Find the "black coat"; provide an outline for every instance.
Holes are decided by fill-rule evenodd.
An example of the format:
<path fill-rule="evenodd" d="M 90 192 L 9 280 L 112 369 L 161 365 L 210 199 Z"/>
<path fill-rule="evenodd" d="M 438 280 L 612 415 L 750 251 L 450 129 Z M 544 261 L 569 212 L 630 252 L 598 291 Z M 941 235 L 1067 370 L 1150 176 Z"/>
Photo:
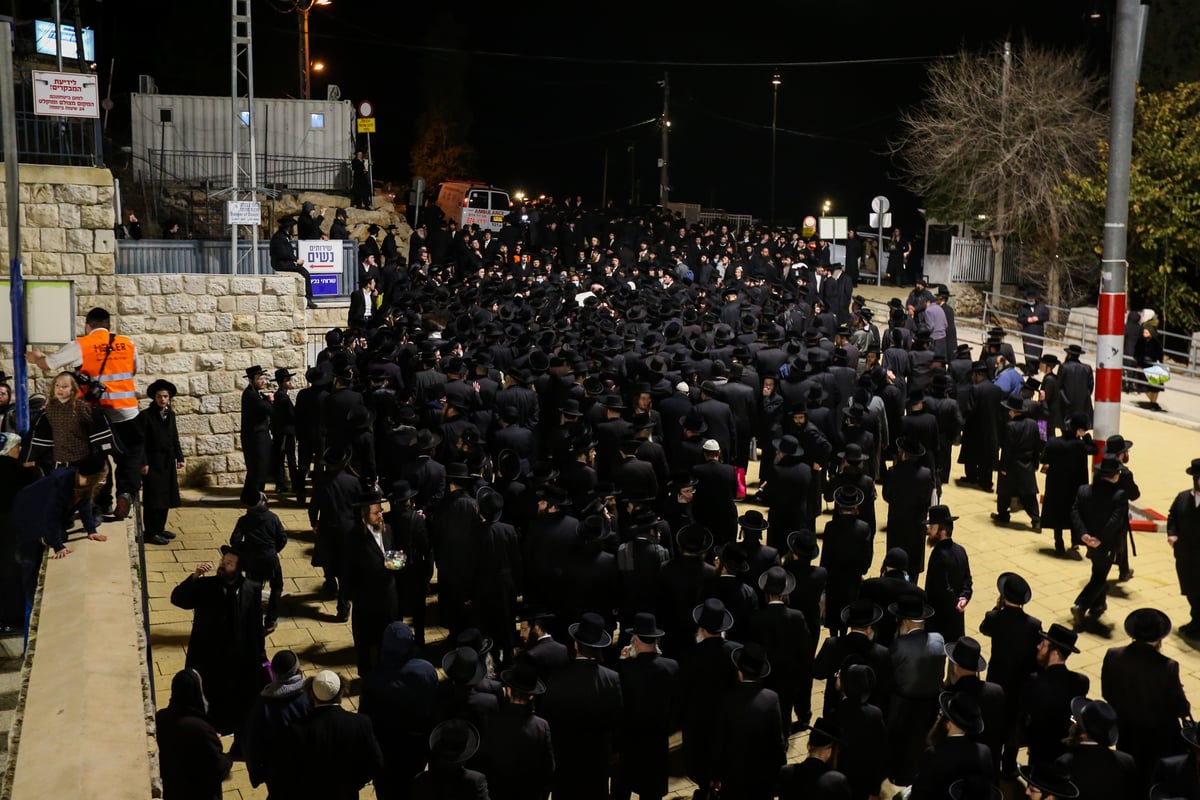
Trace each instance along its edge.
<path fill-rule="evenodd" d="M 1079 800 L 1122 800 L 1139 796 L 1143 788 L 1139 785 L 1137 764 L 1129 754 L 1099 744 L 1082 742 L 1070 746 L 1067 753 L 1059 759 L 1079 791 Z M 1146 768 L 1147 775 L 1153 767 L 1153 758 Z M 1172 798 L 1179 795 L 1171 793 Z"/>
<path fill-rule="evenodd" d="M 1173 547 L 1176 570 L 1182 594 L 1192 596 L 1200 594 L 1200 509 L 1197 509 L 1192 490 L 1185 490 L 1177 495 L 1171 506 L 1168 516 L 1167 529 L 1168 537 L 1177 537 Z"/>
<path fill-rule="evenodd" d="M 702 521 L 712 533 L 716 544 L 735 540 L 736 535 L 738 511 L 736 506 L 737 482 L 736 470 L 733 466 L 715 461 L 706 461 L 691 470 L 697 481 L 693 503 L 695 518 Z"/>
<path fill-rule="evenodd" d="M 612 481 L 624 497 L 637 498 L 644 497 L 649 498 L 658 496 L 659 492 L 658 480 L 653 465 L 630 454 L 613 468 L 611 475 Z"/>
<path fill-rule="evenodd" d="M 663 565 L 659 571 L 657 584 L 657 618 L 666 635 L 662 640 L 665 653 L 675 657 L 689 649 L 696 627 L 692 614 L 693 610 L 703 599 L 702 591 L 706 580 L 715 574 L 715 568 L 700 557 L 678 556 Z"/>
<path fill-rule="evenodd" d="M 817 655 L 813 668 L 814 677 L 827 681 L 824 706 L 824 714 L 833 715 L 841 698 L 836 688 L 836 674 L 848 659 L 871 667 L 876 677 L 875 687 L 868 699 L 869 703 L 881 709 L 889 707 L 893 684 L 893 667 L 888 649 L 859 632 L 851 631 L 839 636 L 826 639 Z"/>
<path fill-rule="evenodd" d="M 1090 442 L 1080 438 L 1063 436 L 1049 439 L 1041 453 L 1041 462 L 1046 466 L 1045 489 L 1042 510 L 1042 523 L 1044 527 L 1055 529 L 1069 529 L 1071 525 L 1071 510 L 1080 487 L 1088 483 L 1090 469 L 1088 459 Z M 1091 451 L 1096 451 L 1093 445 Z"/>
<path fill-rule="evenodd" d="M 778 695 L 758 682 L 741 682 L 723 697 L 714 752 L 715 775 L 722 783 L 721 795 L 732 800 L 752 800 L 772 797 L 779 769 L 787 762 L 787 732 L 782 723 Z"/>
<path fill-rule="evenodd" d="M 620 679 L 616 672 L 590 659 L 576 658 L 551 679 L 538 707 L 552 730 L 556 769 L 553 785 L 555 795 L 590 800 L 603 800 L 608 797 L 608 771 L 614 745 L 614 737 L 621 722 L 624 709 Z"/>
<path fill-rule="evenodd" d="M 159 749 L 160 768 L 163 784 L 163 800 L 214 800 L 221 797 L 221 785 L 224 778 L 229 774 L 232 762 L 225 754 L 218 734 L 199 705 L 193 706 L 176 704 L 172 704 L 156 713 L 156 737 Z"/>
<path fill-rule="evenodd" d="M 1068 734 L 1071 714 L 1070 703 L 1074 697 L 1087 695 L 1090 685 L 1089 677 L 1069 670 L 1065 664 L 1055 664 L 1030 677 L 1021 693 L 1022 699 L 1022 716 L 1026 732 L 1030 764 L 1045 763 L 1056 759 L 1066 751 L 1063 741 Z"/>
<path fill-rule="evenodd" d="M 857 699 L 845 698 L 837 706 L 836 719 L 841 743 L 838 749 L 838 767 L 850 779 L 853 800 L 863 800 L 878 795 L 887 769 L 888 734 L 882 710 L 873 705 L 860 703 Z"/>
<path fill-rule="evenodd" d="M 778 692 L 794 694 L 797 687 L 811 683 L 813 664 L 815 629 L 809 625 L 801 612 L 781 603 L 772 603 L 752 613 L 749 640 L 761 644 L 773 669 L 764 681 L 767 686 Z M 790 719 L 791 709 L 787 708 L 785 712 Z"/>
<path fill-rule="evenodd" d="M 947 738 L 938 744 L 925 750 L 917 767 L 917 777 L 912 787 L 911 800 L 941 800 L 949 796 L 949 787 L 956 781 L 972 775 L 982 775 L 991 778 L 993 758 L 987 747 L 965 736 L 956 736 Z"/>
<path fill-rule="evenodd" d="M 382 550 L 373 536 L 361 525 L 356 525 L 347 538 L 345 554 L 345 574 L 346 591 L 353 604 L 352 632 L 356 644 L 378 648 L 388 625 L 400 617 L 400 600 L 395 571 L 384 566 L 384 552 L 396 549 L 391 528 L 385 524 L 382 536 L 383 545 Z"/>
<path fill-rule="evenodd" d="M 526 647 L 525 653 L 534 663 L 538 675 L 543 681 L 547 681 L 564 669 L 571 662 L 570 652 L 566 646 L 551 637 L 547 636 Z"/>
<path fill-rule="evenodd" d="M 965 625 L 963 612 L 958 611 L 957 604 L 960 597 L 970 600 L 973 594 L 973 585 L 968 556 L 966 550 L 951 538 L 940 540 L 934 547 L 930 554 L 925 586 L 928 599 L 936 614 L 927 622 L 927 629 L 942 634 L 946 642 L 954 642 L 963 636 Z"/>
<path fill-rule="evenodd" d="M 768 504 L 768 519 L 770 526 L 768 537 L 770 544 L 777 548 L 785 548 L 787 537 L 791 532 L 802 529 L 811 529 L 814 515 L 808 505 L 814 474 L 811 467 L 798 458 L 785 456 L 774 466 L 773 474 L 762 491 Z"/>
<path fill-rule="evenodd" d="M 547 800 L 556 766 L 549 724 L 541 717 L 534 714 L 532 706 L 507 703 L 501 706 L 499 713 L 492 719 L 488 729 L 482 736 L 477 758 L 478 765 L 487 778 L 490 800 Z"/>
<path fill-rule="evenodd" d="M 1155 758 L 1184 753 L 1187 745 L 1180 735 L 1181 720 L 1190 717 L 1190 706 L 1181 683 L 1179 663 L 1149 644 L 1135 641 L 1126 646 L 1110 648 L 1105 654 L 1101 674 L 1102 696 L 1116 711 L 1121 726 L 1117 747 L 1132 756 L 1139 765 L 1149 765 Z"/>
<path fill-rule="evenodd" d="M 1064 417 L 1076 413 L 1084 414 L 1088 422 L 1088 428 L 1092 427 L 1094 380 L 1094 374 L 1091 366 L 1076 359 L 1069 359 L 1059 367 L 1060 393 L 1063 400 Z"/>
<path fill-rule="evenodd" d="M 175 508 L 181 505 L 177 464 L 184 460 L 180 445 L 174 410 L 167 409 L 165 417 L 154 404 L 139 413 L 144 439 L 143 446 L 147 471 L 142 477 L 143 505 L 147 508 L 158 509 Z"/>
<path fill-rule="evenodd" d="M 289 727 L 283 751 L 286 765 L 282 771 L 285 786 L 278 795 L 285 800 L 318 797 L 340 800 L 352 800 L 358 797 L 359 790 L 380 772 L 384 760 L 369 718 L 346 710 L 338 705 L 322 705 L 314 708 L 306 717 Z"/>
<path fill-rule="evenodd" d="M 977 466 L 985 471 L 995 469 L 998 455 L 1003 407 L 1001 403 L 1005 396 L 1004 390 L 987 380 L 970 385 L 966 393 L 959 398 L 964 418 L 961 448 L 957 462 L 970 466 Z"/>
<path fill-rule="evenodd" d="M 1078 491 L 1072 510 L 1072 531 L 1077 538 L 1087 534 L 1101 540 L 1096 548 L 1088 547 L 1088 557 L 1094 559 L 1111 558 L 1117 551 L 1128 530 L 1129 522 L 1127 496 L 1113 483 L 1098 479 L 1092 485 L 1082 486 Z"/>
<path fill-rule="evenodd" d="M 750 632 L 752 614 L 757 609 L 757 594 L 737 576 L 732 574 L 718 574 L 707 579 L 702 588 L 702 598 L 718 598 L 733 617 L 733 626 L 728 632 L 728 637 L 734 641 L 745 642 Z"/>
<path fill-rule="evenodd" d="M 895 463 L 885 474 L 883 482 L 883 496 L 888 505 L 887 524 L 887 548 L 900 547 L 909 555 L 909 574 L 915 576 L 924 571 L 926 527 L 924 521 L 927 515 L 935 485 L 933 473 L 928 467 L 916 460 L 907 460 Z"/>
<path fill-rule="evenodd" d="M 980 632 L 992 640 L 987 678 L 1004 689 L 1010 704 L 1019 696 L 1027 678 L 1037 670 L 1036 652 L 1041 639 L 1042 622 L 1014 605 L 1002 608 L 989 610 L 980 625 Z"/>
<path fill-rule="evenodd" d="M 713 759 L 721 714 L 721 703 L 716 700 L 732 690 L 737 682 L 736 670 L 730 656 L 737 644 L 718 637 L 708 637 L 691 647 L 680 660 L 679 672 L 684 759 L 686 774 L 695 781 L 704 784 L 716 775 Z"/>
<path fill-rule="evenodd" d="M 828 580 L 826 588 L 826 626 L 832 628 L 841 626 L 840 616 L 841 610 L 856 598 L 864 574 L 869 570 L 873 554 L 869 528 L 866 522 L 855 516 L 838 515 L 825 526 L 820 565 L 828 569 Z"/>
<path fill-rule="evenodd" d="M 215 728 L 224 733 L 239 731 L 246 714 L 266 680 L 262 665 L 266 661 L 260 583 L 241 577 L 229 584 L 219 577 L 199 578 L 189 575 L 171 592 L 171 604 L 194 612 L 185 665 L 200 673 L 209 703 L 209 714 Z"/>
<path fill-rule="evenodd" d="M 679 665 L 675 660 L 652 653 L 640 653 L 633 657 L 619 660 L 617 670 L 620 677 L 625 711 L 617 741 L 623 782 L 639 795 L 662 796 L 668 791 L 669 738 L 677 723 L 680 696 Z"/>
<path fill-rule="evenodd" d="M 886 647 L 895 639 L 898 623 L 897 618 L 885 611 L 890 605 L 906 595 L 914 596 L 927 603 L 926 593 L 920 586 L 890 571 L 888 575 L 864 580 L 860 588 L 860 596 L 869 599 L 886 612 L 875 627 L 875 641 Z"/>
<path fill-rule="evenodd" d="M 1004 473 L 999 476 L 997 490 L 998 494 L 1013 496 L 1037 495 L 1038 489 L 1036 474 L 1040 459 L 1042 444 L 1037 422 L 1029 417 L 1020 416 L 1010 420 L 1005 428 L 1000 457 L 1000 470 Z"/>
<path fill-rule="evenodd" d="M 485 775 L 479 771 L 468 769 L 461 765 L 432 768 L 416 777 L 413 786 L 413 800 L 489 800 L 489 788 Z"/>
<path fill-rule="evenodd" d="M 1007 728 L 1005 723 L 1007 703 L 1005 690 L 995 682 L 982 680 L 977 676 L 963 676 L 947 688 L 951 691 L 967 695 L 973 698 L 981 709 L 984 727 L 981 733 L 972 738 L 987 745 L 992 754 L 997 771 L 1000 765 L 1001 748 L 1006 738 Z"/>
<path fill-rule="evenodd" d="M 323 398 L 321 403 L 320 416 L 326 447 L 351 448 L 354 433 L 349 424 L 349 414 L 352 409 L 364 404 L 362 394 L 347 387 L 333 391 Z"/>

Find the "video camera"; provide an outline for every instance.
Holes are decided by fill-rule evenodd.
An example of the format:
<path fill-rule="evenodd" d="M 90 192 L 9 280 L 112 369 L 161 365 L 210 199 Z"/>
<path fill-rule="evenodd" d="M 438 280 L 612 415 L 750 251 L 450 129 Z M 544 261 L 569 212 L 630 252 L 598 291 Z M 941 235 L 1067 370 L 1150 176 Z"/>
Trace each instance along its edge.
<path fill-rule="evenodd" d="M 73 374 L 75 379 L 81 387 L 82 397 L 88 403 L 94 405 L 99 404 L 106 391 L 106 387 L 103 383 L 96 379 L 77 369 Z"/>

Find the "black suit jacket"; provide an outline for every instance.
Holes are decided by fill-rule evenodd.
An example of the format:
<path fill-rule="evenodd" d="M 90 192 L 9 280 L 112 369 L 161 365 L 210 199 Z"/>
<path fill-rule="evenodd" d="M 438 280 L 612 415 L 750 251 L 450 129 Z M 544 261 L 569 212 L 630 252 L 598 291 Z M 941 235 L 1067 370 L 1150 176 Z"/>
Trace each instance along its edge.
<path fill-rule="evenodd" d="M 987 747 L 965 736 L 948 737 L 936 746 L 925 749 L 918 765 L 916 779 L 913 785 L 910 800 L 940 800 L 949 796 L 949 787 L 954 782 L 972 775 L 982 775 L 991 778 L 993 766 L 992 756 Z"/>
<path fill-rule="evenodd" d="M 765 681 L 771 689 L 780 686 L 799 687 L 806 680 L 811 680 L 813 661 L 813 632 L 801 612 L 782 603 L 771 603 L 754 612 L 751 618 L 749 641 L 756 641 L 765 648 L 772 671 Z"/>
<path fill-rule="evenodd" d="M 281 797 L 317 797 L 345 800 L 358 797 L 359 790 L 382 770 L 382 754 L 374 733 L 370 718 L 349 711 L 338 705 L 322 705 L 311 710 L 309 714 L 286 728 L 280 753 L 285 754 L 287 766 L 278 771 L 284 785 Z M 337 769 L 330 769 L 329 764 L 337 764 Z"/>
<path fill-rule="evenodd" d="M 1027 682 L 1022 693 L 1023 713 L 1026 728 L 1030 762 L 1036 764 L 1055 760 L 1065 752 L 1063 740 L 1067 736 L 1070 724 L 1070 702 L 1074 697 L 1087 695 L 1091 680 L 1085 675 L 1070 671 L 1065 664 L 1056 664 L 1031 677 Z"/>
<path fill-rule="evenodd" d="M 659 492 L 658 482 L 653 465 L 632 455 L 627 457 L 615 466 L 612 472 L 612 481 L 624 497 L 635 498 L 653 498 L 658 496 Z"/>
<path fill-rule="evenodd" d="M 1190 716 L 1190 706 L 1181 684 L 1179 663 L 1163 654 L 1149 643 L 1132 642 L 1128 646 L 1109 648 L 1104 657 L 1101 678 L 1102 697 L 1115 709 L 1120 721 L 1119 748 L 1133 756 L 1140 763 L 1147 763 L 1157 757 L 1185 752 L 1185 743 L 1180 735 L 1180 719 Z"/>
<path fill-rule="evenodd" d="M 544 800 L 549 795 L 555 764 L 549 725 L 542 717 L 535 715 L 531 705 L 505 704 L 491 721 L 488 729 L 482 736 L 478 759 L 479 766 L 487 777 L 490 800 Z"/>
<path fill-rule="evenodd" d="M 759 797 L 773 789 L 779 770 L 786 762 L 787 732 L 784 728 L 777 693 L 756 682 L 741 682 L 725 694 L 720 715 L 713 762 L 716 777 L 722 782 L 722 794 L 731 797 Z"/>
<path fill-rule="evenodd" d="M 555 675 L 570 663 L 570 652 L 566 646 L 551 637 L 547 636 L 530 645 L 525 652 L 534 663 L 539 677 L 544 681 Z"/>
<path fill-rule="evenodd" d="M 1081 742 L 1070 746 L 1067 753 L 1059 759 L 1079 790 L 1081 800 L 1122 800 L 1139 796 L 1138 771 L 1134 758 L 1128 754 L 1096 743 Z M 1147 772 L 1154 765 L 1148 764 Z"/>
<path fill-rule="evenodd" d="M 956 609 L 958 598 L 971 598 L 973 594 L 973 585 L 968 556 L 965 549 L 952 539 L 944 539 L 935 545 L 930 554 L 925 587 L 929 602 L 935 611 L 934 617 L 927 622 L 927 630 L 941 633 L 947 642 L 956 641 L 964 635 L 965 626 L 964 614 Z"/>
<path fill-rule="evenodd" d="M 557 767 L 553 783 L 555 796 L 602 800 L 608 797 L 608 768 L 613 749 L 613 737 L 621 721 L 624 708 L 620 679 L 616 672 L 590 659 L 576 658 L 549 681 L 546 693 L 539 701 L 539 710 L 550 725 Z"/>

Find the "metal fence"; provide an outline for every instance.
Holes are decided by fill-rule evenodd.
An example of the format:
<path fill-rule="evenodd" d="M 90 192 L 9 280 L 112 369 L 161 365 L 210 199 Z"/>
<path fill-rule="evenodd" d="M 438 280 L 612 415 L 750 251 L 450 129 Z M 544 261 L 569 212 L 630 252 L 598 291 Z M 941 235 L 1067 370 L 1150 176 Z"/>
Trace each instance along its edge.
<path fill-rule="evenodd" d="M 347 160 L 260 154 L 255 157 L 259 184 L 264 188 L 322 191 L 348 191 L 351 184 L 350 164 Z M 182 150 L 163 150 L 149 149 L 144 168 L 147 177 L 157 181 L 168 180 L 180 180 L 199 184 L 204 180 L 194 177 L 190 179 L 181 176 L 203 176 L 217 182 L 231 174 L 231 154 Z M 248 156 L 243 154 L 239 158 L 240 172 L 249 173 Z"/>
<path fill-rule="evenodd" d="M 1095 322 L 1091 317 L 1080 319 L 1079 310 L 1049 305 L 1052 317 L 1045 325 L 1044 336 L 1027 335 L 1031 340 L 1040 341 L 1046 349 L 1065 349 L 1068 344 L 1076 344 L 1086 348 L 1096 342 Z M 1164 365 L 1173 376 L 1194 380 L 1200 378 L 1200 346 L 1195 338 L 1160 329 L 1158 333 L 1162 345 Z M 986 332 L 990 327 L 998 326 L 1024 337 L 1015 312 L 1026 300 L 1022 298 L 984 292 L 980 326 Z M 1125 385 L 1144 391 L 1150 386 L 1144 379 L 1141 366 L 1137 364 L 1133 353 L 1126 352 L 1123 357 Z M 1200 396 L 1200 386 L 1189 383 L 1170 383 L 1170 389 Z M 1072 310 L 1076 312 L 1075 319 L 1070 318 Z"/>
<path fill-rule="evenodd" d="M 219 275 L 234 274 L 231 246 L 229 240 L 121 240 L 117 241 L 116 274 L 202 274 Z M 239 241 L 237 275 L 274 274 L 269 255 L 269 240 L 259 241 L 256 259 L 248 258 L 250 241 Z M 347 239 L 343 244 L 343 266 L 340 284 L 340 296 L 346 296 L 356 287 L 358 266 L 357 243 Z"/>
<path fill-rule="evenodd" d="M 698 221 L 710 226 L 728 225 L 731 231 L 735 231 L 750 228 L 753 224 L 752 214 L 730 214 L 718 211 L 705 212 L 701 211 L 698 216 Z"/>
<path fill-rule="evenodd" d="M 994 250 L 989 240 L 963 237 L 952 237 L 950 257 L 950 283 L 988 283 L 992 281 L 995 258 Z M 1011 284 L 1020 282 L 1017 267 L 1019 257 L 1019 246 L 1007 242 L 1004 252 L 1004 264 L 1001 282 Z"/>

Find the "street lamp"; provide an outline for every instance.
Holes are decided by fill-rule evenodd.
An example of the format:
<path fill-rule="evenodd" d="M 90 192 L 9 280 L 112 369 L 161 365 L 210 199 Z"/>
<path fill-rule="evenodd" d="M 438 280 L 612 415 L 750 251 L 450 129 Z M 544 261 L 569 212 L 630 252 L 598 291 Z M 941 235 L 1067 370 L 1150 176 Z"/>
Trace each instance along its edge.
<path fill-rule="evenodd" d="M 822 214 L 827 217 L 832 208 L 832 203 L 830 199 L 825 199 L 822 205 Z"/>
<path fill-rule="evenodd" d="M 312 62 L 311 69 L 314 72 L 323 72 L 326 66 L 324 62 L 317 60 L 319 61 Z"/>
<path fill-rule="evenodd" d="M 781 81 L 778 71 L 773 76 L 771 81 L 773 88 L 771 152 L 770 191 L 770 209 L 769 220 L 773 224 L 775 220 L 776 176 L 776 150 L 777 128 L 777 108 L 778 92 Z"/>
<path fill-rule="evenodd" d="M 311 70 L 321 71 L 325 65 L 318 67 L 310 62 L 309 45 L 309 32 L 308 17 L 309 13 L 314 6 L 328 6 L 332 4 L 332 0 L 295 0 L 294 8 L 298 13 L 298 19 L 300 43 L 300 57 L 301 97 L 306 100 L 311 98 Z"/>

